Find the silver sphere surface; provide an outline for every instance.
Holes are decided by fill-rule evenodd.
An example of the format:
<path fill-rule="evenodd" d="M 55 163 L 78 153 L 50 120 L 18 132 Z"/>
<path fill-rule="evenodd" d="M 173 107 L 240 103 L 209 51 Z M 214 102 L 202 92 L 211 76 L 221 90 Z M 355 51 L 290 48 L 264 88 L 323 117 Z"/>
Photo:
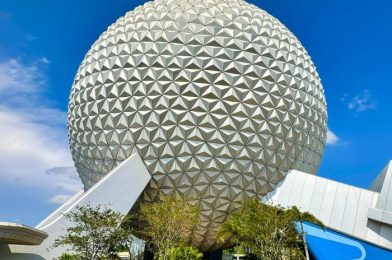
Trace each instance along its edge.
<path fill-rule="evenodd" d="M 324 150 L 327 127 L 327 116 L 324 92 L 318 75 L 307 52 L 293 34 L 275 18 L 257 7 L 240 0 L 157 0 L 138 7 L 120 18 L 103 33 L 87 53 L 76 75 L 69 100 L 68 125 L 71 150 L 78 172 L 86 188 L 90 187 L 122 161 L 135 152 L 139 154 L 153 178 L 142 196 L 142 200 L 154 200 L 158 193 L 177 194 L 195 197 L 201 211 L 201 223 L 198 228 L 194 244 L 203 250 L 214 248 L 216 233 L 229 214 L 246 198 L 257 197 L 261 198 L 281 181 L 290 168 L 316 174 Z"/>

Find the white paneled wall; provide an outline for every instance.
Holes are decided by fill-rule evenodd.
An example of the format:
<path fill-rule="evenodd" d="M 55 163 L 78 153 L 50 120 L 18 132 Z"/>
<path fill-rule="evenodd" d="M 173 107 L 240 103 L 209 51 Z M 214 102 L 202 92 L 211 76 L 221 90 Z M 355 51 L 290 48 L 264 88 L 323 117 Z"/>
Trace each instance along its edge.
<path fill-rule="evenodd" d="M 327 227 L 337 231 L 362 240 L 381 246 L 392 249 L 392 227 L 384 223 L 378 222 L 368 218 L 368 210 L 376 206 L 380 192 L 363 189 L 313 175 L 298 171 L 294 170 L 289 171 L 284 181 L 279 184 L 276 190 L 268 194 L 263 201 L 269 203 L 281 205 L 283 207 L 296 206 L 302 211 L 308 211 L 323 222 Z M 384 202 L 385 208 L 392 207 L 384 197 Z M 392 192 L 388 188 L 388 193 Z M 387 177 L 387 181 L 391 180 Z"/>

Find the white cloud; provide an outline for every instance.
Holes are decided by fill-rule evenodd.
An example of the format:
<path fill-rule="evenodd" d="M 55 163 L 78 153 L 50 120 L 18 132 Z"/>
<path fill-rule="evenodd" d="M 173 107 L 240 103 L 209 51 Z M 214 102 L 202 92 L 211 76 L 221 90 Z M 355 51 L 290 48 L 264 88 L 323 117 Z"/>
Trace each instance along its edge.
<path fill-rule="evenodd" d="M 341 102 L 345 102 L 349 97 L 349 93 L 348 95 L 347 93 L 343 95 L 340 100 Z"/>
<path fill-rule="evenodd" d="M 75 193 L 81 190 L 81 185 L 79 177 L 75 167 L 71 166 L 73 167 L 57 167 L 50 169 L 46 171 L 46 176 L 50 179 L 56 179 L 57 181 L 56 185 L 56 190 L 67 192 L 68 191 L 74 193 Z"/>
<path fill-rule="evenodd" d="M 53 197 L 48 201 L 53 204 L 58 204 L 60 205 L 64 203 L 69 200 L 72 196 L 70 195 L 64 194 L 61 194 L 57 195 Z"/>
<path fill-rule="evenodd" d="M 327 137 L 326 144 L 329 145 L 335 145 L 339 143 L 340 139 L 336 134 L 329 129 L 327 131 Z"/>
<path fill-rule="evenodd" d="M 39 62 L 41 62 L 45 64 L 49 64 L 50 62 L 48 58 L 44 57 L 43 56 L 40 60 L 39 58 Z"/>
<path fill-rule="evenodd" d="M 39 187 L 46 190 L 51 194 L 56 193 L 69 196 L 82 188 L 81 182 L 77 177 L 70 154 L 66 132 L 66 112 L 49 106 L 43 100 L 42 95 L 47 85 L 41 66 L 46 66 L 49 61 L 39 60 L 29 65 L 22 63 L 20 59 L 10 59 L 0 63 L 0 96 L 1 100 L 0 109 L 0 177 L 2 181 L 15 182 L 21 185 Z"/>
<path fill-rule="evenodd" d="M 364 90 L 363 93 L 360 94 L 356 96 L 354 96 L 348 104 L 348 108 L 357 112 L 363 112 L 374 109 L 377 107 L 377 103 L 373 97 L 372 96 L 370 91 L 368 90 Z"/>
<path fill-rule="evenodd" d="M 21 63 L 19 59 L 10 59 L 0 63 L 0 90 L 2 95 L 31 94 L 37 93 L 42 87 L 45 83 L 44 78 L 41 74 L 36 64 L 29 65 L 25 65 Z"/>

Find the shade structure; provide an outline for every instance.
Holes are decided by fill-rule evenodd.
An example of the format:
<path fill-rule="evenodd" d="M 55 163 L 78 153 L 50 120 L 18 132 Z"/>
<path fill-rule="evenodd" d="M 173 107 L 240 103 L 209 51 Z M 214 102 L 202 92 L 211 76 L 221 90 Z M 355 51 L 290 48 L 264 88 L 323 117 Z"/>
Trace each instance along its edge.
<path fill-rule="evenodd" d="M 363 241 L 329 229 L 323 229 L 320 227 L 311 223 L 305 222 L 303 225 L 303 229 L 305 233 L 310 253 L 314 259 L 322 260 L 335 259 L 349 260 L 356 259 L 360 260 L 365 259 L 392 259 L 392 251 Z M 301 233 L 301 228 L 297 222 L 297 230 Z"/>

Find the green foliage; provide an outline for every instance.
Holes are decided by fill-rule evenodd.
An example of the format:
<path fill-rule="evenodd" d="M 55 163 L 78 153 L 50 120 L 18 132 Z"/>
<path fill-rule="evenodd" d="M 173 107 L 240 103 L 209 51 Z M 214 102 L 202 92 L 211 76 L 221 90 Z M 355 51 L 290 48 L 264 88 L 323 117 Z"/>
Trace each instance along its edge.
<path fill-rule="evenodd" d="M 77 259 L 75 255 L 70 254 L 66 253 L 63 253 L 59 258 L 58 256 L 58 260 L 75 260 Z"/>
<path fill-rule="evenodd" d="M 285 210 L 287 215 L 289 215 L 289 218 L 299 222 L 309 222 L 317 225 L 325 229 L 325 225 L 319 220 L 314 216 L 308 212 L 302 212 L 296 207 L 294 206 Z"/>
<path fill-rule="evenodd" d="M 77 207 L 75 211 L 65 214 L 65 217 L 71 222 L 75 224 L 71 227 L 68 227 L 64 236 L 62 236 L 55 240 L 53 247 L 68 245 L 75 252 L 74 259 L 88 259 L 92 260 L 96 259 L 109 258 L 115 257 L 119 249 L 121 249 L 131 243 L 131 233 L 129 229 L 124 227 L 122 224 L 124 217 L 119 213 L 109 209 L 98 206 L 94 208 L 88 205 L 89 206 Z M 64 255 L 64 257 L 68 257 L 70 255 Z M 62 258 L 65 259 L 72 259 L 74 258 Z"/>
<path fill-rule="evenodd" d="M 241 245 L 239 245 L 223 250 L 224 255 L 225 254 L 232 254 L 230 255 L 237 254 L 245 254 L 246 252 L 245 248 Z"/>
<path fill-rule="evenodd" d="M 190 248 L 187 248 L 190 244 L 196 228 L 199 222 L 199 211 L 198 207 L 190 204 L 190 200 L 186 198 L 182 198 L 175 196 L 161 196 L 158 202 L 145 202 L 140 204 L 139 207 L 138 213 L 133 213 L 132 216 L 141 227 L 137 230 L 139 236 L 143 237 L 147 242 L 147 244 L 154 252 L 158 259 L 171 259 L 169 254 L 191 252 Z"/>
<path fill-rule="evenodd" d="M 223 242 L 229 240 L 233 243 L 250 249 L 252 253 L 261 259 L 304 259 L 305 257 L 303 248 L 304 244 L 302 239 L 304 235 L 298 233 L 295 228 L 295 221 L 308 221 L 317 224 L 323 224 L 309 213 L 302 213 L 296 208 L 285 209 L 261 203 L 258 199 L 251 199 L 244 202 L 243 206 L 231 214 L 227 221 L 221 227 L 217 235 L 218 241 Z"/>
<path fill-rule="evenodd" d="M 168 256 L 168 259 L 173 260 L 198 260 L 202 258 L 203 256 L 203 254 L 199 252 L 199 250 L 193 246 L 185 245 L 181 245 L 170 249 Z"/>

